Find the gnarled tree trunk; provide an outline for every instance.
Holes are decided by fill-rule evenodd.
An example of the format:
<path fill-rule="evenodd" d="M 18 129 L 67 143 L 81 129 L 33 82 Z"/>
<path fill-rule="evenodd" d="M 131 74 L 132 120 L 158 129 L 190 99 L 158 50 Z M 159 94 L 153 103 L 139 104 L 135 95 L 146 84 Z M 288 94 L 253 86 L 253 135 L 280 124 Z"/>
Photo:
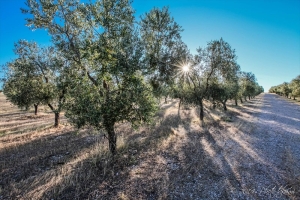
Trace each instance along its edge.
<path fill-rule="evenodd" d="M 38 104 L 34 104 L 35 111 L 35 115 L 37 115 L 38 108 Z"/>
<path fill-rule="evenodd" d="M 54 127 L 58 127 L 59 125 L 59 120 L 60 112 L 54 109 L 54 108 L 49 102 L 48 105 L 53 112 L 54 112 L 55 116 L 55 120 Z"/>
<path fill-rule="evenodd" d="M 112 154 L 115 155 L 116 151 L 116 145 L 117 139 L 114 129 L 114 124 L 107 124 L 105 127 L 106 130 L 108 134 L 109 145 L 109 149 Z"/>
<path fill-rule="evenodd" d="M 222 102 L 223 107 L 224 111 L 227 111 L 226 101 Z"/>
<path fill-rule="evenodd" d="M 225 111 L 227 111 L 227 107 L 225 102 L 223 105 Z"/>
<path fill-rule="evenodd" d="M 58 117 L 60 117 L 60 113 L 59 112 L 55 112 L 55 120 L 54 127 L 58 127 L 59 125 L 60 118 Z"/>
<path fill-rule="evenodd" d="M 204 116 L 203 105 L 202 98 L 199 102 L 199 108 L 200 106 L 199 110 L 200 108 L 200 114 L 199 112 L 201 126 L 203 126 L 203 120 Z"/>

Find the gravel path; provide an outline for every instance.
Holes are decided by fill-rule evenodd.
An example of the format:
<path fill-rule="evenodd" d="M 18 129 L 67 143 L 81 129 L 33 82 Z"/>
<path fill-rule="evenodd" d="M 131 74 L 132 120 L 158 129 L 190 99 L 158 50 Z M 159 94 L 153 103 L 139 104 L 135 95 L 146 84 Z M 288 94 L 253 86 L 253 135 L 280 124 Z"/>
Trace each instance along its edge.
<path fill-rule="evenodd" d="M 216 140 L 226 142 L 220 145 L 222 150 L 220 154 L 227 163 L 231 166 L 223 169 L 229 177 L 233 177 L 237 180 L 239 184 L 234 186 L 235 191 L 226 189 L 230 199 L 300 199 L 300 116 L 300 106 L 289 101 L 277 95 L 265 93 L 258 96 L 258 97 L 247 102 L 243 106 L 243 111 L 239 123 L 223 132 L 221 137 Z"/>
<path fill-rule="evenodd" d="M 233 106 L 228 114 L 233 113 L 233 122 L 221 122 L 220 126 L 210 126 L 204 134 L 197 135 L 191 132 L 187 134 L 190 138 L 189 145 L 185 145 L 183 149 L 190 147 L 196 147 L 192 150 L 187 151 L 185 163 L 191 164 L 193 168 L 179 172 L 184 175 L 180 176 L 174 173 L 170 176 L 177 185 L 175 189 L 177 195 L 171 195 L 171 199 L 242 199 L 257 200 L 274 199 L 278 200 L 287 199 L 300 199 L 300 106 L 290 102 L 276 95 L 266 93 L 244 103 L 243 106 L 237 108 Z M 194 157 L 198 161 L 193 161 Z M 183 183 L 179 182 L 184 179 Z M 199 163 L 203 163 L 202 167 Z"/>
<path fill-rule="evenodd" d="M 300 188 L 298 184 L 300 183 L 300 111 L 300 106 L 290 102 L 274 94 L 263 94 L 253 106 L 246 106 L 246 108 L 253 112 L 257 112 L 258 113 L 253 115 L 257 118 L 253 122 L 258 125 L 256 126 L 251 133 L 252 138 L 249 142 L 250 146 L 252 146 L 252 150 L 256 152 L 256 160 L 252 160 L 249 164 L 258 169 L 252 172 L 252 177 L 246 182 L 255 184 L 251 192 L 256 192 L 258 197 L 262 198 L 265 197 L 280 199 L 284 199 L 284 197 L 289 197 L 300 198 L 299 191 L 294 191 Z"/>

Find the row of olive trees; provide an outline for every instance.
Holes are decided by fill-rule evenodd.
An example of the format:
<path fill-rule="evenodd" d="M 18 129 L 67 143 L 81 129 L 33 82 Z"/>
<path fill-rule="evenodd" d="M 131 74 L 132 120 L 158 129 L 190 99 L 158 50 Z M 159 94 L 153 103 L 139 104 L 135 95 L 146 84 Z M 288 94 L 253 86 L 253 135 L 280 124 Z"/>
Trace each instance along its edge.
<path fill-rule="evenodd" d="M 209 42 L 206 48 L 200 48 L 197 50 L 198 54 L 194 58 L 190 58 L 181 74 L 175 79 L 174 96 L 180 99 L 179 110 L 181 103 L 199 107 L 199 111 L 200 121 L 203 122 L 204 115 L 203 99 L 211 101 L 215 109 L 217 103 L 222 105 L 225 111 L 227 110 L 226 104 L 229 99 L 234 100 L 236 105 L 238 105 L 238 98 L 243 102 L 243 97 L 245 101 L 259 94 L 265 90 L 262 87 L 258 85 L 254 74 L 240 71 L 240 67 L 236 62 L 236 57 L 235 52 L 228 43 L 222 39 Z"/>
<path fill-rule="evenodd" d="M 36 43 L 20 40 L 15 46 L 16 59 L 6 64 L 6 78 L 4 82 L 4 93 L 11 102 L 21 107 L 35 106 L 35 114 L 40 104 L 47 105 L 53 112 L 55 116 L 55 126 L 59 125 L 60 112 L 64 110 L 67 118 L 79 128 L 88 125 L 106 131 L 111 153 L 116 153 L 116 136 L 114 127 L 117 122 L 128 121 L 135 127 L 145 122 L 149 122 L 157 109 L 157 98 L 171 96 L 178 97 L 184 104 L 200 106 L 200 119 L 203 120 L 203 100 L 207 99 L 215 103 L 222 103 L 226 111 L 226 103 L 228 99 L 240 100 L 252 97 L 264 90 L 256 83 L 254 74 L 241 72 L 236 60 L 235 51 L 222 39 L 209 42 L 206 48 L 199 48 L 196 56 L 191 55 L 186 45 L 182 42 L 181 37 L 182 28 L 172 18 L 167 8 L 159 9 L 155 8 L 141 17 L 139 22 L 135 22 L 134 13 L 129 0 L 99 0 L 93 3 L 83 4 L 76 0 L 61 0 L 57 1 L 47 0 L 27 0 L 27 9 L 21 10 L 31 16 L 27 20 L 27 25 L 33 29 L 43 29 L 47 30 L 52 39 L 53 46 L 47 47 L 39 47 Z M 190 65 L 182 70 L 184 64 Z"/>
<path fill-rule="evenodd" d="M 55 115 L 55 126 L 59 126 L 59 115 L 63 108 L 68 118 L 79 127 L 91 125 L 98 129 L 105 129 L 108 136 L 110 151 L 114 154 L 116 147 L 116 135 L 113 127 L 118 121 L 129 121 L 133 126 L 137 126 L 143 122 L 148 122 L 157 109 L 154 95 L 158 95 L 162 85 L 168 82 L 173 73 L 169 63 L 174 62 L 180 58 L 180 52 L 184 45 L 181 40 L 180 33 L 182 29 L 170 16 L 167 8 L 160 9 L 154 9 L 144 15 L 137 25 L 134 19 L 133 10 L 128 0 L 118 0 L 98 1 L 94 3 L 82 4 L 75 0 L 55 1 L 47 0 L 43 1 L 27 0 L 28 8 L 21 11 L 31 15 L 27 20 L 27 25 L 33 29 L 46 29 L 52 38 L 53 46 L 44 48 L 39 47 L 35 42 L 19 41 L 14 48 L 18 58 L 6 65 L 7 74 L 4 86 L 4 92 L 9 100 L 21 107 L 28 107 L 34 105 L 37 113 L 37 106 L 43 104 L 48 105 Z M 157 83 L 161 87 L 154 87 Z"/>
<path fill-rule="evenodd" d="M 276 86 L 272 86 L 269 90 L 270 93 L 275 93 L 279 95 L 284 96 L 288 98 L 292 98 L 295 100 L 296 97 L 300 97 L 300 75 L 297 76 L 297 77 L 293 79 L 290 83 L 285 82 L 281 84 Z"/>

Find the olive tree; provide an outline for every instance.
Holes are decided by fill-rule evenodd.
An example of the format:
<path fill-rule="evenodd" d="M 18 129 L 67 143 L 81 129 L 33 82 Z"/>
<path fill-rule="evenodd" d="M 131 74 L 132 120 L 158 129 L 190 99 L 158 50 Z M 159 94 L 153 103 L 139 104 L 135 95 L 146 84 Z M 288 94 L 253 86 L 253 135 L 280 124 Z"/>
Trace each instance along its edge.
<path fill-rule="evenodd" d="M 37 110 L 37 106 L 40 104 L 48 105 L 51 110 L 55 115 L 55 120 L 54 125 L 56 128 L 59 124 L 59 116 L 63 106 L 68 85 L 63 77 L 67 69 L 69 64 L 59 52 L 52 47 L 40 47 L 34 42 L 29 42 L 21 39 L 19 42 L 15 44 L 15 53 L 19 56 L 16 60 L 8 64 L 9 68 L 9 72 L 7 80 L 5 84 L 5 93 L 11 101 L 17 105 L 28 107 L 33 104 L 35 107 L 35 113 Z"/>
<path fill-rule="evenodd" d="M 6 64 L 7 71 L 6 76 L 4 83 L 3 89 L 4 93 L 9 101 L 16 105 L 20 108 L 24 108 L 27 110 L 33 105 L 35 109 L 35 115 L 37 115 L 38 107 L 42 102 L 43 104 L 47 95 L 47 90 L 41 76 L 35 73 L 31 70 L 32 68 L 30 63 L 23 59 L 17 59 L 13 61 Z"/>
<path fill-rule="evenodd" d="M 279 86 L 280 88 L 281 93 L 287 98 L 288 98 L 288 96 L 291 91 L 290 87 L 289 89 L 289 84 L 286 82 L 283 83 Z"/>
<path fill-rule="evenodd" d="M 27 0 L 28 9 L 23 12 L 31 14 L 32 18 L 27 19 L 28 25 L 34 28 L 45 28 L 52 37 L 52 40 L 55 45 L 63 54 L 66 59 L 71 63 L 69 73 L 66 78 L 71 85 L 66 103 L 66 115 L 78 128 L 88 125 L 94 126 L 98 129 L 105 129 L 108 136 L 109 144 L 109 148 L 112 154 L 116 154 L 116 143 L 117 137 L 114 128 L 115 124 L 119 122 L 126 121 L 130 122 L 134 127 L 144 122 L 148 122 L 156 109 L 156 105 L 152 95 L 152 90 L 144 79 L 141 72 L 148 66 L 142 62 L 144 48 L 134 25 L 134 21 L 133 10 L 128 0 L 100 0 L 93 3 L 81 4 L 76 0 L 55 1 L 49 0 L 40 1 L 32 0 Z"/>
<path fill-rule="evenodd" d="M 190 69 L 189 63 L 193 62 L 190 60 L 192 59 L 186 59 L 185 62 L 180 63 L 178 72 L 176 76 L 174 78 L 174 84 L 172 84 L 172 90 L 171 94 L 173 98 L 177 98 L 179 99 L 178 110 L 178 115 L 180 114 L 180 110 L 182 103 L 187 102 L 183 99 L 189 98 L 187 96 L 187 91 L 189 90 L 189 86 L 186 81 L 188 75 L 189 67 Z M 185 70 L 183 69 L 184 67 L 185 69 Z"/>
<path fill-rule="evenodd" d="M 281 94 L 279 86 L 272 86 L 269 90 L 270 93 L 275 93 L 279 95 L 281 95 Z"/>
<path fill-rule="evenodd" d="M 213 104 L 215 109 L 215 101 L 220 102 L 222 105 L 225 112 L 227 109 L 226 102 L 230 99 L 235 99 L 236 96 L 238 92 L 239 88 L 237 79 L 235 80 L 228 80 L 222 83 L 218 82 L 212 83 L 210 87 L 210 95 L 212 98 Z M 235 102 L 237 106 L 237 101 L 235 101 Z"/>
<path fill-rule="evenodd" d="M 297 77 L 293 79 L 290 83 L 286 82 L 283 83 L 275 86 L 272 86 L 269 90 L 270 93 L 275 93 L 282 96 L 283 95 L 288 98 L 290 94 L 290 98 L 293 97 L 295 101 L 295 97 L 300 96 L 300 75 L 297 76 Z"/>
<path fill-rule="evenodd" d="M 153 88 L 156 96 L 158 97 L 162 95 L 167 96 L 169 92 L 163 88 L 169 88 L 173 83 L 173 78 L 177 71 L 176 64 L 182 60 L 181 54 L 187 49 L 186 45 L 181 41 L 181 36 L 182 28 L 175 22 L 173 17 L 171 17 L 170 13 L 167 7 L 163 7 L 162 9 L 154 8 L 149 12 L 142 16 L 139 24 L 140 26 L 140 32 L 143 43 L 145 47 L 145 61 L 149 67 L 145 73 Z"/>
<path fill-rule="evenodd" d="M 255 95 L 253 96 L 256 96 L 264 92 L 264 88 L 257 83 L 256 82 L 255 89 Z"/>
<path fill-rule="evenodd" d="M 186 88 L 185 93 L 184 103 L 195 106 L 199 107 L 199 111 L 200 121 L 203 122 L 204 115 L 203 108 L 203 99 L 211 96 L 211 89 L 213 85 L 217 81 L 229 80 L 231 70 L 235 72 L 236 65 L 232 65 L 235 58 L 234 50 L 231 49 L 230 45 L 221 38 L 220 40 L 216 40 L 209 42 L 206 48 L 201 48 L 197 49 L 198 54 L 196 55 L 194 60 L 190 67 L 190 69 L 187 73 L 185 80 L 187 84 Z M 218 96 L 222 95 L 220 90 Z"/>
<path fill-rule="evenodd" d="M 226 60 L 222 62 L 223 68 L 226 69 L 222 74 L 221 76 L 216 76 L 210 87 L 209 95 L 213 98 L 212 99 L 214 107 L 215 107 L 215 101 L 216 101 L 220 102 L 223 106 L 223 108 L 226 112 L 227 108 L 226 104 L 229 99 L 235 99 L 235 102 L 237 106 L 237 102 L 236 98 L 238 94 L 239 90 L 238 75 L 240 69 L 239 65 L 237 65 L 235 61 L 235 57 L 236 57 L 233 50 L 232 51 L 229 45 L 227 47 L 228 53 L 227 57 L 222 58 Z"/>
<path fill-rule="evenodd" d="M 241 80 L 242 96 L 243 96 L 245 101 L 247 101 L 247 97 L 248 97 L 249 101 L 251 97 L 255 96 L 256 80 L 256 78 L 254 74 L 250 72 L 243 72 L 241 73 L 240 82 Z"/>
<path fill-rule="evenodd" d="M 297 76 L 297 77 L 292 80 L 289 84 L 289 88 L 291 89 L 291 95 L 295 101 L 295 97 L 296 97 L 300 96 L 300 75 Z"/>

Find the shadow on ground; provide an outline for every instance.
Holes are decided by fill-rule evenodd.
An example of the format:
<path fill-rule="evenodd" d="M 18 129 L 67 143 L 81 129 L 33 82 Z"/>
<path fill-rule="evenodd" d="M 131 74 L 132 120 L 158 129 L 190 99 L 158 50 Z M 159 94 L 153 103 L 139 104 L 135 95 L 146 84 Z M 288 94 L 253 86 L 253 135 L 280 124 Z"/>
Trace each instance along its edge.
<path fill-rule="evenodd" d="M 113 157 L 107 152 L 107 141 L 101 140 L 98 136 L 76 135 L 72 132 L 67 132 L 60 135 L 51 136 L 26 144 L 1 151 L 0 158 L 7 160 L 9 156 L 15 155 L 22 156 L 19 152 L 27 152 L 28 163 L 17 164 L 17 159 L 13 156 L 14 162 L 2 164 L 1 173 L 1 178 L 8 177 L 1 180 L 2 193 L 0 199 L 15 199 L 21 196 L 25 198 L 57 199 L 245 199 L 280 198 L 284 199 L 288 197 L 277 189 L 272 192 L 269 188 L 262 192 L 257 190 L 257 184 L 263 187 L 268 184 L 277 188 L 281 187 L 280 177 L 274 177 L 277 169 L 265 162 L 266 159 L 253 148 L 251 141 L 257 139 L 251 136 L 254 125 L 244 114 L 252 115 L 259 112 L 254 110 L 259 109 L 259 99 L 250 100 L 242 107 L 229 106 L 229 111 L 225 114 L 220 110 L 211 111 L 207 109 L 205 114 L 208 119 L 204 128 L 200 127 L 197 120 L 198 116 L 186 117 L 199 112 L 191 110 L 182 110 L 180 115 L 177 114 L 176 101 L 164 106 L 165 109 L 158 114 L 156 125 L 147 126 L 134 131 L 127 125 L 119 125 L 117 129 L 119 143 L 118 154 Z M 232 122 L 223 121 L 214 117 L 217 115 L 231 117 Z M 266 182 L 258 183 L 254 180 L 262 180 L 262 176 Z M 57 157 L 58 162 L 53 164 L 53 160 Z M 59 155 L 65 157 L 60 161 Z M 18 171 L 22 172 L 18 179 Z M 35 149 L 41 150 L 38 153 Z"/>

